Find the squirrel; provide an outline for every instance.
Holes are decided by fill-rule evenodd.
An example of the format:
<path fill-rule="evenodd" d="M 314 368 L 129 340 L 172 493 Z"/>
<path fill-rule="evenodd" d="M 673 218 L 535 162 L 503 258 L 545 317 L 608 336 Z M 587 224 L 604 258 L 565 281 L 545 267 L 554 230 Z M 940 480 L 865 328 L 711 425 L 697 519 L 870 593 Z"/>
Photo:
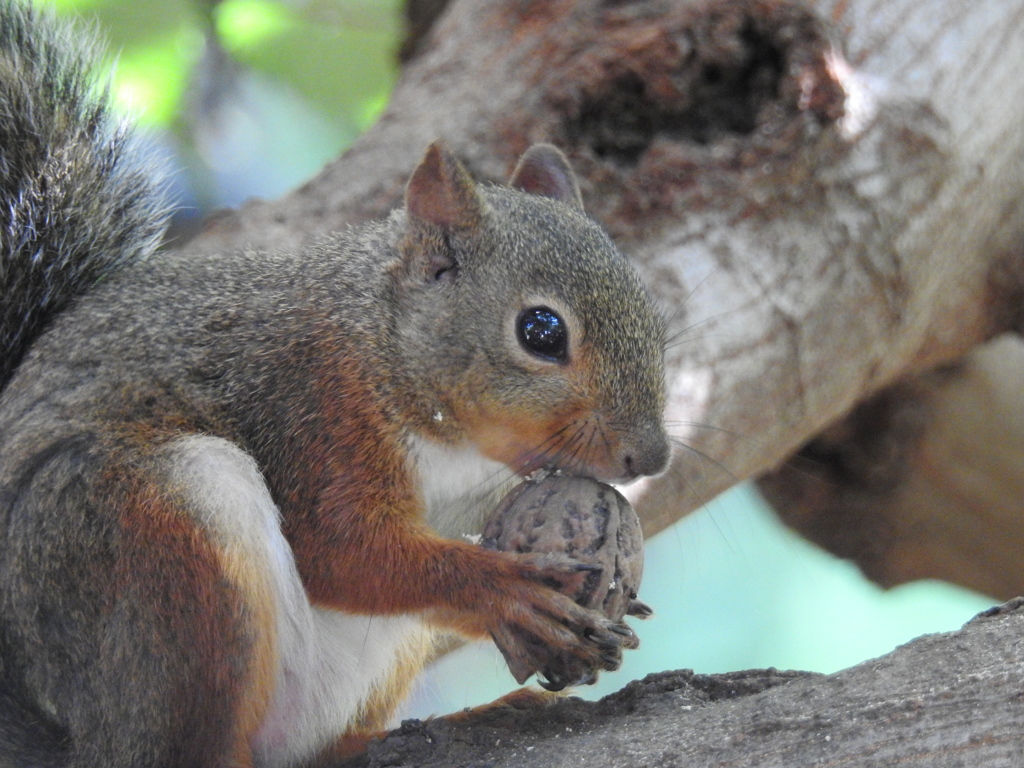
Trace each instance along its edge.
<path fill-rule="evenodd" d="M 481 530 L 497 486 L 548 468 L 619 483 L 663 471 L 670 451 L 664 425 L 663 320 L 634 269 L 582 207 L 579 189 L 566 158 L 551 145 L 535 145 L 521 157 L 507 186 L 476 183 L 445 144 L 432 143 L 408 180 L 403 205 L 383 220 L 349 228 L 293 253 L 241 250 L 214 256 L 157 250 L 168 214 L 160 189 L 88 77 L 92 57 L 66 26 L 21 0 L 0 0 L 0 518 L 0 766 L 313 766 L 352 752 L 385 726 L 442 632 L 498 639 L 523 676 L 541 647 L 572 655 L 591 669 L 614 669 L 636 635 L 562 593 L 586 568 L 567 556 L 492 551 L 464 538 Z"/>

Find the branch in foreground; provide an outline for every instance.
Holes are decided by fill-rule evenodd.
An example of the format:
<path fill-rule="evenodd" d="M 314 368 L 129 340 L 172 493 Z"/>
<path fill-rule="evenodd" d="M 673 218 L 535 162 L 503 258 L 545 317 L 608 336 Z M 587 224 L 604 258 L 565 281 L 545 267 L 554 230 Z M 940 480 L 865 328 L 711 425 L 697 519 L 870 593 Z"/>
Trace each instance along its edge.
<path fill-rule="evenodd" d="M 959 631 L 920 638 L 883 657 L 828 676 L 770 670 L 704 676 L 685 671 L 651 675 L 598 702 L 564 700 L 540 710 L 494 709 L 471 724 L 409 721 L 359 759 L 345 765 L 369 768 L 389 766 L 518 768 L 527 764 L 534 768 L 653 768 L 657 766 L 728 766 L 738 768 L 777 766 L 904 766 L 998 768 L 1024 764 L 1024 704 L 1020 682 L 1024 677 L 1024 600 L 1019 599 L 976 618 Z"/>

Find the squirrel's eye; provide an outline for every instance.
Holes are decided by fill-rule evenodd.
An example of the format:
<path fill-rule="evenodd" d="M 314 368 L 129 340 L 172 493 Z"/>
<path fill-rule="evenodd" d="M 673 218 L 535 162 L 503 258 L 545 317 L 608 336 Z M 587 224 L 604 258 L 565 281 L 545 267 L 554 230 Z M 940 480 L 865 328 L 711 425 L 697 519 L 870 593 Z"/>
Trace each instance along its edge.
<path fill-rule="evenodd" d="M 568 334 L 566 324 L 558 314 L 546 307 L 534 307 L 522 311 L 517 320 L 517 333 L 520 344 L 531 354 L 551 361 L 562 362 L 567 358 Z"/>

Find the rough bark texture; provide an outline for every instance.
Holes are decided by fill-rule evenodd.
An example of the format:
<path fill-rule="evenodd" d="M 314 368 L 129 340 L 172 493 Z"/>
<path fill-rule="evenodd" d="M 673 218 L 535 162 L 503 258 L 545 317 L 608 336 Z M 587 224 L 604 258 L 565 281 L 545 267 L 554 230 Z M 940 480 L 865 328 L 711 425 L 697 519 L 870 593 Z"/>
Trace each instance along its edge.
<path fill-rule="evenodd" d="M 928 768 L 1004 768 L 1024 764 L 1024 734 L 1019 727 L 1024 711 L 1020 680 L 1024 679 L 1024 611 L 1019 600 L 972 621 L 960 631 L 921 638 L 881 658 L 829 676 L 768 670 L 705 676 L 686 671 L 651 675 L 598 702 L 566 700 L 540 710 L 495 709 L 467 723 L 409 721 L 385 740 L 372 745 L 366 756 L 347 765 L 367 768 L 464 766 L 478 768 L 578 768 L 651 768 L 725 766 L 732 768 L 890 767 L 895 765 Z"/>
<path fill-rule="evenodd" d="M 565 148 L 580 175 L 588 207 L 630 253 L 671 316 L 669 419 L 680 446 L 671 472 L 631 491 L 648 533 L 659 530 L 738 480 L 765 472 L 881 388 L 959 357 L 976 344 L 1019 321 L 1024 234 L 1024 78 L 1024 1 L 986 0 L 969 4 L 932 0 L 734 0 L 609 2 L 596 0 L 455 0 L 404 75 L 385 116 L 350 152 L 297 192 L 274 203 L 255 202 L 218 220 L 193 246 L 209 250 L 238 246 L 294 247 L 349 222 L 380 215 L 399 201 L 407 174 L 430 139 L 445 137 L 479 177 L 502 179 L 520 152 L 533 141 L 550 140 Z"/>

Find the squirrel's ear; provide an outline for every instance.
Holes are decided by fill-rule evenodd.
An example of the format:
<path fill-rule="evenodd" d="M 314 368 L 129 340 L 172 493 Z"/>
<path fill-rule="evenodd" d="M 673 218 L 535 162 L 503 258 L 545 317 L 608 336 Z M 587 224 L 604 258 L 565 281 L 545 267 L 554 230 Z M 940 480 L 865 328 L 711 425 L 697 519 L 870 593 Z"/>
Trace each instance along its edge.
<path fill-rule="evenodd" d="M 510 179 L 509 186 L 530 193 L 552 198 L 574 206 L 582 210 L 583 206 L 581 195 L 573 172 L 566 158 L 560 150 L 549 144 L 535 144 L 525 152 L 519 161 Z"/>
<path fill-rule="evenodd" d="M 441 141 L 435 141 L 428 148 L 423 158 L 411 176 L 406 189 L 405 201 L 407 212 L 412 219 L 447 230 L 472 228 L 478 224 L 481 214 L 482 204 L 474 182 L 459 161 Z"/>

